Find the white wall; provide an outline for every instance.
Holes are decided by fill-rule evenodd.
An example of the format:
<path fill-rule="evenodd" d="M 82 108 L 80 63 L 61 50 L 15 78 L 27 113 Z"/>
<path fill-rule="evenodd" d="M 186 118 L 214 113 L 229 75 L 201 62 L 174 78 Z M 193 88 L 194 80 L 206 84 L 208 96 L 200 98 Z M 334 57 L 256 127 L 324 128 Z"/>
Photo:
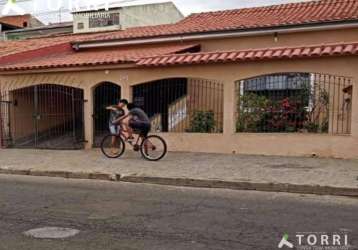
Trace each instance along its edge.
<path fill-rule="evenodd" d="M 173 3 L 169 2 L 168 3 L 154 4 L 124 7 L 122 13 L 121 18 L 122 28 L 124 29 L 133 27 L 140 26 L 167 24 L 175 23 L 183 19 L 184 17 L 180 11 L 176 7 Z"/>
<path fill-rule="evenodd" d="M 133 6 L 128 6 L 109 10 L 108 12 L 104 10 L 95 12 L 94 11 L 88 12 L 74 13 L 73 17 L 74 19 L 74 33 L 84 33 L 93 32 L 108 31 L 117 30 L 140 26 L 146 26 L 155 25 L 176 23 L 184 18 L 183 14 L 182 14 L 171 1 L 166 3 L 160 3 L 143 5 Z M 90 28 L 89 25 L 89 15 L 98 15 L 102 13 L 105 14 L 116 13 L 120 13 L 120 25 L 116 25 L 104 27 Z M 78 23 L 83 23 L 84 27 L 83 29 L 78 29 Z"/>

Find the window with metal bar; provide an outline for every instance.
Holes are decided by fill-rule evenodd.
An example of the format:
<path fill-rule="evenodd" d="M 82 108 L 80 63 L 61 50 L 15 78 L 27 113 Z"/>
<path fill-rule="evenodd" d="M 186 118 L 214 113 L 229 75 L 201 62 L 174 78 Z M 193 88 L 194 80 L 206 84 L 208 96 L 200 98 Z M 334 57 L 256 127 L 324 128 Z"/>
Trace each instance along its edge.
<path fill-rule="evenodd" d="M 241 80 L 236 83 L 237 111 L 237 132 L 264 133 L 319 133 L 342 134 L 349 134 L 351 129 L 352 82 L 351 78 L 321 74 L 311 73 L 283 73 L 277 74 L 267 75 Z"/>
<path fill-rule="evenodd" d="M 217 81 L 201 79 L 181 78 L 170 78 L 146 83 L 139 85 L 133 87 L 133 100 L 135 105 L 143 109 L 152 120 L 152 129 L 154 132 L 193 133 L 222 133 L 223 129 L 223 84 Z"/>

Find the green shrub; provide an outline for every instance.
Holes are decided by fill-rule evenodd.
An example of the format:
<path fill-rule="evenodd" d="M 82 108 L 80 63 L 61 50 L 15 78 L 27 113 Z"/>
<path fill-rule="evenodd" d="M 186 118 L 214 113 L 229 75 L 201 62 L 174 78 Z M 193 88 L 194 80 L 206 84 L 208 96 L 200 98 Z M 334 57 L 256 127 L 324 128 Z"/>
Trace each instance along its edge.
<path fill-rule="evenodd" d="M 265 117 L 266 111 L 269 105 L 269 101 L 266 97 L 257 95 L 252 93 L 248 93 L 240 97 L 238 104 L 238 110 L 240 110 L 239 117 L 236 127 L 238 132 L 259 132 L 262 128 L 262 123 Z"/>
<path fill-rule="evenodd" d="M 192 118 L 190 122 L 190 131 L 188 132 L 199 133 L 210 133 L 214 132 L 215 126 L 215 116 L 213 111 L 195 111 Z"/>

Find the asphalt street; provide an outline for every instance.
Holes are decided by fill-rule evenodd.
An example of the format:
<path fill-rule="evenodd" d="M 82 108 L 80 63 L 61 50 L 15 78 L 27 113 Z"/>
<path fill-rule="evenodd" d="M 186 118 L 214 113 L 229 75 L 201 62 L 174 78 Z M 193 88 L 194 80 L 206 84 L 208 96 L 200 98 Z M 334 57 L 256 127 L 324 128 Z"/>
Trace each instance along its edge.
<path fill-rule="evenodd" d="M 284 194 L 274 193 L 168 187 L 163 186 L 60 179 L 39 177 L 24 177 L 0 175 L 0 250 L 6 250 L 45 250 L 74 249 L 85 250 L 130 249 L 159 250 L 206 249 L 273 250 L 278 248 L 278 244 L 284 233 L 292 235 L 298 232 L 331 232 L 344 231 L 349 233 L 349 241 L 351 245 L 358 246 L 358 199 L 338 197 Z M 43 227 L 60 227 L 76 229 L 80 231 L 77 235 L 64 239 L 36 239 L 24 235 L 25 231 Z"/>

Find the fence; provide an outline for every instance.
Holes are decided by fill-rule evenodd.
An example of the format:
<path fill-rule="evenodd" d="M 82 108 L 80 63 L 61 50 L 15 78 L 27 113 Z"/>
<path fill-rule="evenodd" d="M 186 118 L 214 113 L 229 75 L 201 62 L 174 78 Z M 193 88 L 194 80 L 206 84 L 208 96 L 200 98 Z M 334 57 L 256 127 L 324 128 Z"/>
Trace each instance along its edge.
<path fill-rule="evenodd" d="M 353 87 L 351 78 L 321 74 L 305 73 L 287 73 L 283 74 L 275 74 L 256 77 L 239 81 L 236 83 L 237 109 L 237 132 L 266 133 L 319 133 L 342 134 L 349 134 L 351 130 L 351 118 L 352 96 Z"/>
<path fill-rule="evenodd" d="M 84 137 L 84 108 L 83 91 L 75 88 L 57 85 L 48 84 L 44 84 L 8 91 L 2 92 L 1 97 L 0 129 L 1 135 L 2 147 L 10 147 L 56 149 L 79 149 L 83 147 Z"/>
<path fill-rule="evenodd" d="M 171 132 L 182 133 L 186 132 L 199 133 L 221 133 L 223 130 L 223 83 L 210 80 L 199 79 L 173 78 L 156 81 L 146 83 L 133 87 L 133 99 L 135 104 L 140 107 L 149 115 L 153 122 L 153 131 L 158 132 Z"/>
<path fill-rule="evenodd" d="M 10 102 L 6 95 L 1 92 L 0 93 L 0 148 L 3 148 L 8 146 L 10 138 L 10 122 L 9 118 L 10 108 Z"/>

